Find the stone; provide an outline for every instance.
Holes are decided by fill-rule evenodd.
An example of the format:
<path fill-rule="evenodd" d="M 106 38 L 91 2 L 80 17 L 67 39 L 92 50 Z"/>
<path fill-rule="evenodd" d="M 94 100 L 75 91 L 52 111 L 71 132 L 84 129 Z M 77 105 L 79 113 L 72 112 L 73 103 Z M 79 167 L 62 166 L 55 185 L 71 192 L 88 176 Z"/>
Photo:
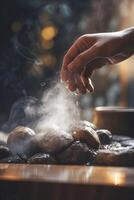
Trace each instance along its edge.
<path fill-rule="evenodd" d="M 11 154 L 11 153 L 8 147 L 1 145 L 0 146 L 0 159 L 7 157 Z"/>
<path fill-rule="evenodd" d="M 112 136 L 111 132 L 105 129 L 100 129 L 95 132 L 98 134 L 100 142 L 102 145 L 109 144 L 110 144 L 111 140 L 112 140 Z"/>
<path fill-rule="evenodd" d="M 27 127 L 19 126 L 12 130 L 12 131 L 9 135 L 7 141 L 7 145 L 11 151 L 13 155 L 24 155 L 22 154 L 30 155 L 36 152 L 32 143 L 32 139 L 35 135 L 35 132 L 31 129 Z"/>
<path fill-rule="evenodd" d="M 38 152 L 49 153 L 55 153 L 60 151 L 68 146 L 72 143 L 74 139 L 73 139 L 72 135 L 62 130 L 59 127 L 55 126 L 51 127 L 53 128 L 48 128 L 46 127 L 42 133 L 39 133 L 33 138 L 32 143 L 37 147 L 38 151 Z"/>
<path fill-rule="evenodd" d="M 74 130 L 72 134 L 75 140 L 79 140 L 84 142 L 92 149 L 98 149 L 100 145 L 99 137 L 98 136 L 95 130 L 90 127 L 85 126 L 85 127 L 83 126 L 82 128 L 78 128 L 75 130 Z"/>
<path fill-rule="evenodd" d="M 117 148 L 100 149 L 97 154 L 93 163 L 93 165 L 97 165 L 98 167 L 98 165 L 107 166 L 123 166 L 125 167 L 130 166 L 134 166 L 134 149 L 133 149 L 130 147 L 124 147 L 120 146 L 119 148 L 115 147 Z"/>
<path fill-rule="evenodd" d="M 60 164 L 85 164 L 89 163 L 91 164 L 96 154 L 96 152 L 88 148 L 87 144 L 83 143 L 79 141 L 76 141 L 65 150 L 56 156 L 57 159 Z"/>

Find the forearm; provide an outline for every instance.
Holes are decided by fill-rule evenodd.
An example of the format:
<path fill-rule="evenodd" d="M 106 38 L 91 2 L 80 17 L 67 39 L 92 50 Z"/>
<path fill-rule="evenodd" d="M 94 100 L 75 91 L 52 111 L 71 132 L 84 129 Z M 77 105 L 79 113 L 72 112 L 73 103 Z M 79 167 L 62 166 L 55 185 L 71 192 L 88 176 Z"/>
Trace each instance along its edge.
<path fill-rule="evenodd" d="M 121 30 L 122 39 L 124 40 L 124 44 L 126 49 L 133 54 L 134 54 L 134 27 L 132 27 L 127 29 L 126 29 L 122 31 Z"/>

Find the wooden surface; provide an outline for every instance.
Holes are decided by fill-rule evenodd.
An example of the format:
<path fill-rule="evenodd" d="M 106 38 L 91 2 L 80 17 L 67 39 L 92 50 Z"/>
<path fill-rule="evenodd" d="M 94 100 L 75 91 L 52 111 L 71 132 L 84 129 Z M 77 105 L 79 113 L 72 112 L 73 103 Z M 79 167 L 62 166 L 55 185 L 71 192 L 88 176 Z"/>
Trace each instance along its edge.
<path fill-rule="evenodd" d="M 125 186 L 134 187 L 134 169 L 132 168 L 107 167 L 79 166 L 74 166 L 64 165 L 66 166 L 58 165 L 37 165 L 15 164 L 0 164 L 0 180 L 13 181 L 20 181 L 18 182 L 24 181 L 45 182 L 67 183 L 74 184 L 102 185 L 108 185 L 124 187 Z"/>
<path fill-rule="evenodd" d="M 103 199 L 103 200 L 108 199 L 108 200 L 122 198 L 121 200 L 125 199 L 129 200 L 134 198 L 134 168 L 103 167 L 73 166 L 44 165 L 36 165 L 14 164 L 0 164 L 0 200 L 4 200 L 29 199 L 36 199 L 40 200 L 44 199 L 55 200 L 59 200 L 90 199 L 96 200 Z"/>

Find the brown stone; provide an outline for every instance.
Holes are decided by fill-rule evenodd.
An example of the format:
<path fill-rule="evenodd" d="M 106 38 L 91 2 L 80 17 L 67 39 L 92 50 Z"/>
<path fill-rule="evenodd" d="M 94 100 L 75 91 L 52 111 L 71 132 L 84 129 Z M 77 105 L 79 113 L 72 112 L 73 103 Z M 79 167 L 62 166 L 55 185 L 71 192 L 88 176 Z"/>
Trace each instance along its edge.
<path fill-rule="evenodd" d="M 134 166 L 134 149 L 131 149 L 133 148 L 126 146 L 128 147 L 124 147 L 120 145 L 118 145 L 116 144 L 117 147 L 112 147 L 112 145 L 107 149 L 100 149 L 97 154 L 93 163 L 93 165 L 112 166 Z"/>
<path fill-rule="evenodd" d="M 84 126 L 86 127 L 79 128 L 73 131 L 73 136 L 75 140 L 77 140 L 84 141 L 89 147 L 94 149 L 98 149 L 100 144 L 99 138 L 95 130 L 94 130 L 90 127 Z"/>
<path fill-rule="evenodd" d="M 89 163 L 91 164 L 93 160 L 95 155 L 96 155 L 95 151 L 90 150 L 88 146 L 87 145 L 87 144 L 79 142 L 81 141 L 76 141 L 65 150 L 61 153 L 57 155 L 57 158 L 60 164 L 85 164 Z"/>
<path fill-rule="evenodd" d="M 74 139 L 73 139 L 72 135 L 62 130 L 57 127 L 53 128 L 45 128 L 43 133 L 40 133 L 35 136 L 32 141 L 33 145 L 37 147 L 38 151 L 38 152 L 49 153 L 54 153 L 58 152 L 62 149 L 66 148 L 68 146 L 72 143 Z"/>
<path fill-rule="evenodd" d="M 110 143 L 112 139 L 112 135 L 111 132 L 106 129 L 100 129 L 95 132 L 98 134 L 100 142 L 102 145 L 109 144 Z"/>
<path fill-rule="evenodd" d="M 35 132 L 31 129 L 27 127 L 19 126 L 14 129 L 13 130 L 9 135 L 7 141 L 7 145 L 11 151 L 13 155 L 21 154 L 19 155 L 24 154 L 31 154 L 31 151 L 35 150 L 34 149 L 32 145 L 31 139 L 35 136 Z"/>

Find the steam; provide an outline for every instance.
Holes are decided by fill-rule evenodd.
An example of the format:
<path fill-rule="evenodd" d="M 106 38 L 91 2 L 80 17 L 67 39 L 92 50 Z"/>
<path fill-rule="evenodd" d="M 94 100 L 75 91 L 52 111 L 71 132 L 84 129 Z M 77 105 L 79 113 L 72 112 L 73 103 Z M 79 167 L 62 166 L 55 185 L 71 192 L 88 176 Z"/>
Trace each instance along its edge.
<path fill-rule="evenodd" d="M 8 136 L 4 133 L 5 132 L 0 131 L 0 142 L 2 142 L 2 141 L 6 143 L 7 139 Z"/>
<path fill-rule="evenodd" d="M 75 127 L 76 127 L 79 122 L 80 118 L 79 109 L 76 101 L 76 97 L 68 91 L 65 87 L 63 83 L 57 82 L 55 85 L 46 92 L 44 94 L 42 100 L 43 105 L 42 106 L 38 112 L 42 113 L 42 116 L 38 123 L 37 122 L 36 128 L 39 132 L 45 130 L 46 127 L 50 127 L 50 128 L 55 125 L 56 126 L 62 130 L 69 132 Z"/>

